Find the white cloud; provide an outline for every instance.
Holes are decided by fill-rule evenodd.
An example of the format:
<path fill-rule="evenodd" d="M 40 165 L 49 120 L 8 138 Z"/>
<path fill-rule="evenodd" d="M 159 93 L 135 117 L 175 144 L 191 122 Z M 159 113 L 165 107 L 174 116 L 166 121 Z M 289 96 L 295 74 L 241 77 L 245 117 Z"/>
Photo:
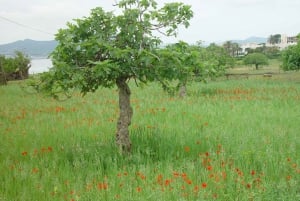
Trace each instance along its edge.
<path fill-rule="evenodd" d="M 299 13 L 300 4 L 300 0 L 177 0 L 191 5 L 194 12 L 194 17 L 191 21 L 191 26 L 186 30 L 184 29 L 180 30 L 178 39 L 194 42 L 200 40 L 209 41 L 207 42 L 234 39 L 242 39 L 251 36 L 262 36 L 266 37 L 275 33 L 285 33 L 289 35 L 300 33 L 300 11 Z M 75 18 L 80 18 L 88 15 L 91 9 L 98 6 L 102 6 L 107 10 L 112 10 L 116 9 L 113 5 L 116 0 L 91 0 L 87 1 L 77 0 L 62 0 L 58 1 L 48 0 L 28 0 L 24 1 L 16 0 L 0 0 L 0 16 L 4 17 L 22 24 L 51 33 L 56 33 L 58 29 L 64 27 L 67 21 L 70 21 Z M 49 40 L 54 38 L 54 36 L 22 27 L 0 18 L 0 44 L 28 38 L 39 40 Z M 174 0 L 156 0 L 159 2 L 174 2 Z M 176 39 L 165 39 L 165 41 L 173 41 Z"/>

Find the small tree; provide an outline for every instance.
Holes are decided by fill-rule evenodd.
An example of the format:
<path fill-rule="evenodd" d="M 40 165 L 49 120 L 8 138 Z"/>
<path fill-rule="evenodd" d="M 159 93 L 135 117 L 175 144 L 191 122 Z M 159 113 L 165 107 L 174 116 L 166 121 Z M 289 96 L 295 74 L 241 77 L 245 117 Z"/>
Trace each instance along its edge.
<path fill-rule="evenodd" d="M 90 16 L 82 19 L 75 20 L 75 23 L 68 23 L 66 29 L 60 29 L 56 36 L 58 45 L 51 56 L 54 66 L 49 73 L 45 73 L 41 78 L 39 85 L 35 85 L 36 89 L 46 91 L 52 95 L 57 97 L 57 93 L 64 92 L 69 96 L 70 89 L 79 88 L 83 94 L 90 92 L 94 92 L 99 87 L 112 87 L 116 85 L 119 91 L 119 99 L 120 115 L 117 124 L 116 139 L 116 143 L 122 152 L 129 152 L 131 148 L 131 144 L 128 127 L 130 125 L 133 112 L 130 102 L 130 98 L 131 92 L 127 81 L 134 79 L 137 84 L 141 82 L 145 83 L 150 81 L 159 80 L 163 83 L 166 77 L 173 75 L 164 73 L 163 72 L 164 65 L 160 65 L 160 61 L 169 59 L 158 54 L 157 46 L 162 42 L 159 38 L 153 35 L 153 31 L 157 31 L 167 36 L 176 36 L 179 25 L 189 26 L 189 21 L 193 15 L 190 6 L 179 3 L 167 3 L 162 8 L 158 8 L 155 0 L 120 0 L 117 5 L 122 11 L 120 15 L 115 15 L 111 12 L 106 12 L 101 8 L 96 8 L 92 10 Z"/>
<path fill-rule="evenodd" d="M 244 63 L 247 65 L 255 65 L 256 70 L 258 70 L 259 66 L 262 65 L 268 65 L 268 59 L 264 54 L 258 53 L 251 53 L 253 54 L 248 54 L 244 59 Z"/>
<path fill-rule="evenodd" d="M 290 46 L 282 52 L 282 66 L 281 66 L 283 70 L 287 71 L 292 70 L 300 70 L 300 34 L 298 34 L 298 40 L 297 45 L 293 46 Z"/>
<path fill-rule="evenodd" d="M 0 56 L 0 85 L 6 85 L 7 83 L 6 73 L 5 73 L 4 69 L 3 64 L 5 60 L 5 57 L 1 55 Z"/>
<path fill-rule="evenodd" d="M 0 56 L 0 61 L 1 63 L 0 70 L 5 77 L 6 80 L 16 80 L 28 78 L 28 72 L 31 65 L 30 66 L 30 62 L 31 62 L 29 57 L 23 53 L 19 51 L 16 51 L 14 57 L 10 57 Z"/>

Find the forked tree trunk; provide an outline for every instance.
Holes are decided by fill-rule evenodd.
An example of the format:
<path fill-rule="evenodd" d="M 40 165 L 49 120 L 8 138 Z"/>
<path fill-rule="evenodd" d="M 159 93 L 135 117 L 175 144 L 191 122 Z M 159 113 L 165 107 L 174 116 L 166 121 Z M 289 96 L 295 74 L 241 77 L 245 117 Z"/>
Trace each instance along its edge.
<path fill-rule="evenodd" d="M 184 98 L 186 95 L 186 85 L 187 81 L 182 81 L 184 82 L 180 83 L 179 88 L 179 93 L 178 94 L 180 98 Z"/>
<path fill-rule="evenodd" d="M 116 139 L 116 143 L 117 145 L 120 149 L 121 153 L 129 153 L 131 150 L 131 142 L 129 136 L 129 125 L 131 124 L 131 120 L 133 113 L 132 106 L 131 108 L 130 101 L 130 93 L 131 95 L 130 89 L 127 83 L 126 82 L 126 78 L 118 78 L 116 82 L 119 92 L 119 101 L 120 115 L 117 124 Z"/>
<path fill-rule="evenodd" d="M 180 98 L 184 98 L 185 97 L 187 93 L 186 84 L 182 84 L 181 86 L 180 84 L 179 92 L 179 96 Z"/>

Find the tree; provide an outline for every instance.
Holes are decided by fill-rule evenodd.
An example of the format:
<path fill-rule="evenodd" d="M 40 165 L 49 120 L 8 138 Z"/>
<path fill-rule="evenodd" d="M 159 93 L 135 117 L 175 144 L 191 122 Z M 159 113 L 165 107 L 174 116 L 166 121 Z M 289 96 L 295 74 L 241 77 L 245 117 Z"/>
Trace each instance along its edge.
<path fill-rule="evenodd" d="M 5 74 L 4 68 L 2 64 L 4 61 L 5 57 L 0 55 L 0 85 L 6 85 L 7 83 L 6 72 Z"/>
<path fill-rule="evenodd" d="M 300 35 L 299 33 L 297 37 L 298 39 L 297 45 L 293 46 L 289 46 L 287 49 L 283 50 L 282 55 L 282 66 L 281 66 L 283 70 L 287 71 L 292 70 L 300 70 Z"/>
<path fill-rule="evenodd" d="M 30 62 L 31 62 L 29 57 L 23 53 L 19 51 L 16 51 L 14 57 L 6 57 L 2 55 L 0 55 L 0 69 L 2 78 L 6 80 L 16 80 L 28 78 L 28 72 L 31 65 L 30 66 Z"/>
<path fill-rule="evenodd" d="M 58 45 L 51 55 L 54 67 L 49 72 L 42 75 L 38 85 L 33 85 L 38 91 L 45 91 L 57 98 L 59 93 L 63 93 L 69 96 L 71 90 L 78 88 L 84 95 L 88 92 L 93 92 L 100 87 L 106 87 L 110 88 L 116 85 L 119 92 L 119 104 L 120 112 L 117 124 L 116 139 L 116 143 L 122 153 L 130 153 L 131 145 L 128 128 L 131 123 L 133 112 L 130 102 L 130 98 L 131 92 L 128 83 L 129 80 L 135 80 L 136 84 L 157 80 L 164 84 L 164 79 L 173 73 L 166 74 L 164 70 L 165 66 L 160 64 L 162 60 L 168 60 L 159 54 L 158 47 L 161 42 L 159 38 L 153 35 L 154 30 L 167 36 L 176 36 L 178 28 L 181 25 L 188 27 L 193 14 L 191 7 L 182 3 L 168 3 L 159 9 L 155 0 L 121 0 L 116 5 L 122 10 L 121 14 L 117 15 L 111 12 L 106 12 L 100 7 L 92 9 L 90 16 L 82 19 L 78 19 L 74 21 L 76 23 L 68 23 L 66 29 L 60 29 L 56 36 Z"/>
<path fill-rule="evenodd" d="M 260 53 L 251 53 L 253 54 L 248 54 L 244 59 L 244 63 L 247 65 L 255 65 L 256 70 L 258 70 L 259 66 L 262 65 L 267 65 L 268 63 L 268 59 L 264 54 Z"/>
<path fill-rule="evenodd" d="M 281 34 L 277 34 L 273 35 L 270 35 L 268 39 L 268 41 L 269 43 L 274 45 L 275 44 L 279 44 L 281 41 Z"/>
<path fill-rule="evenodd" d="M 215 68 L 217 71 L 218 72 L 223 72 L 225 68 L 229 68 L 234 66 L 235 65 L 235 61 L 234 58 L 229 55 L 228 54 L 224 47 L 219 46 L 213 43 L 211 43 L 206 49 L 208 53 L 207 56 L 208 57 L 203 58 L 205 62 L 206 61 L 209 60 L 214 63 Z"/>

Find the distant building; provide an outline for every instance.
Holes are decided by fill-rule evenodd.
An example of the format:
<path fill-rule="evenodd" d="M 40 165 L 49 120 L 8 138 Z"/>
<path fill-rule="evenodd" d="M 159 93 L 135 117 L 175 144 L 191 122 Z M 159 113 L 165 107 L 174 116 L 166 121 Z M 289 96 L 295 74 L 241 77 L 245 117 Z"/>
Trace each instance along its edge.
<path fill-rule="evenodd" d="M 255 49 L 261 47 L 263 47 L 264 43 L 259 43 L 261 44 L 256 43 L 252 42 L 254 43 L 248 43 L 241 45 L 242 51 L 243 54 L 247 54 L 247 49 Z"/>
<path fill-rule="evenodd" d="M 284 34 L 282 34 L 281 37 L 280 43 L 272 44 L 267 42 L 266 45 L 268 47 L 277 47 L 281 50 L 282 50 L 288 47 L 289 46 L 298 44 L 297 43 L 297 37 L 295 36 L 288 36 Z"/>
<path fill-rule="evenodd" d="M 298 44 L 297 43 L 297 36 L 288 36 L 284 34 L 281 35 L 280 43 L 272 44 L 268 42 L 266 43 L 259 43 L 261 44 L 255 43 L 249 43 L 241 45 L 242 50 L 243 54 L 247 54 L 247 49 L 254 49 L 265 46 L 268 47 L 278 47 L 280 51 L 288 47 L 289 46 Z"/>

